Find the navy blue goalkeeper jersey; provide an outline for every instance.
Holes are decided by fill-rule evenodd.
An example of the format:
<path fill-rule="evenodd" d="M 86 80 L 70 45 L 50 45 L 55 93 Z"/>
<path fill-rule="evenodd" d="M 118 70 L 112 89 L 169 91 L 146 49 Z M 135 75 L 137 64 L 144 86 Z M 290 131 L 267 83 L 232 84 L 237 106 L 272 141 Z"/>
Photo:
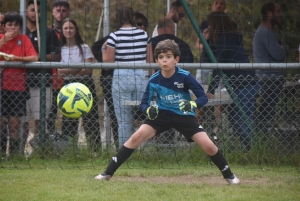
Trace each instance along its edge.
<path fill-rule="evenodd" d="M 147 108 L 151 105 L 151 101 L 153 101 L 153 97 L 156 97 L 156 104 L 159 108 L 159 112 L 174 113 L 181 115 L 195 115 L 194 111 L 188 113 L 184 113 L 180 111 L 179 106 L 180 100 L 191 100 L 190 89 L 196 97 L 196 100 L 194 100 L 196 103 L 198 108 L 204 106 L 208 101 L 207 97 L 202 87 L 198 81 L 196 81 L 194 77 L 189 72 L 178 67 L 174 67 L 176 68 L 174 75 L 169 78 L 163 77 L 160 70 L 153 74 L 149 80 L 147 87 L 142 99 L 140 106 L 140 110 L 144 113 L 146 113 Z"/>

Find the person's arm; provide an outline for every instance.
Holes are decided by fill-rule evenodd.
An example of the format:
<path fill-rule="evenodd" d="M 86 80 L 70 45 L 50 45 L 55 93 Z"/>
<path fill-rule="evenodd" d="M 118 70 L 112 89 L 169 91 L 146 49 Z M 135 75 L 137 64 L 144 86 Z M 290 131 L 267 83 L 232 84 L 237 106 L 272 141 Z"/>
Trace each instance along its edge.
<path fill-rule="evenodd" d="M 102 56 L 103 62 L 115 62 L 115 48 L 114 48 L 106 45 L 102 47 Z"/>
<path fill-rule="evenodd" d="M 38 60 L 38 56 L 34 55 L 27 56 L 23 57 L 19 57 L 19 56 L 12 55 L 9 61 L 13 61 L 26 62 L 37 62 Z"/>
<path fill-rule="evenodd" d="M 92 73 L 93 69 L 89 68 L 85 68 L 81 69 L 78 73 L 78 75 L 92 75 Z M 87 58 L 86 60 L 85 58 L 85 63 L 89 63 L 93 62 L 93 58 Z"/>
<path fill-rule="evenodd" d="M 264 44 L 264 45 L 267 49 L 270 56 L 275 60 L 281 61 L 285 59 L 287 55 L 288 50 L 284 48 L 286 47 L 280 43 L 278 39 L 276 34 L 274 33 L 270 34 L 266 34 L 261 36 L 262 37 L 266 37 L 261 39 L 263 40 L 261 40 Z"/>
<path fill-rule="evenodd" d="M 4 34 L 3 34 L 0 40 L 0 48 L 8 41 L 13 39 L 13 33 L 7 32 Z"/>
<path fill-rule="evenodd" d="M 208 101 L 208 99 L 200 83 L 193 77 L 191 73 L 190 73 L 186 79 L 185 84 L 188 88 L 189 89 L 193 92 L 196 97 L 197 98 L 193 101 L 197 104 L 197 108 L 203 107 Z"/>

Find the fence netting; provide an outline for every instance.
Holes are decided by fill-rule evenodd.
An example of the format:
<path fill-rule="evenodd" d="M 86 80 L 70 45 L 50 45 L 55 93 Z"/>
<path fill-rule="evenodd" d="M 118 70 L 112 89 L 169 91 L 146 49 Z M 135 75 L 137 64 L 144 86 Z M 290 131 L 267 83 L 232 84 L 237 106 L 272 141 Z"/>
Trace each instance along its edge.
<path fill-rule="evenodd" d="M 79 119 L 65 118 L 57 109 L 56 101 L 58 90 L 46 85 L 46 90 L 51 89 L 48 97 L 42 96 L 32 103 L 39 105 L 45 105 L 45 131 L 41 132 L 38 119 L 39 115 L 33 112 L 32 116 L 20 115 L 18 119 L 20 96 L 15 96 L 14 92 L 1 88 L 1 100 L 10 100 L 10 102 L 1 102 L 1 164 L 4 168 L 13 161 L 33 165 L 35 160 L 58 160 L 62 163 L 70 161 L 85 161 L 94 164 L 109 160 L 122 144 L 139 128 L 146 116 L 139 111 L 138 107 L 145 88 L 141 82 L 147 83 L 149 77 L 141 76 L 132 77 L 120 76 L 100 78 L 95 74 L 91 77 L 87 76 L 83 77 L 75 76 L 64 80 L 64 84 L 75 82 L 80 82 L 88 86 L 93 95 L 94 99 L 92 110 L 86 115 Z M 197 109 L 197 118 L 215 144 L 223 151 L 230 162 L 245 164 L 263 164 L 280 165 L 291 164 L 297 166 L 299 157 L 300 141 L 299 131 L 300 91 L 299 76 L 288 75 L 284 78 L 268 77 L 255 78 L 258 84 L 247 89 L 232 89 L 238 99 L 239 107 L 232 99 L 221 79 L 215 91 L 213 98 L 209 100 L 206 106 Z M 143 143 L 135 152 L 131 160 L 144 161 L 140 162 L 154 161 L 160 165 L 162 161 L 184 165 L 194 165 L 207 158 L 203 151 L 194 143 L 187 142 L 183 135 L 174 129 L 159 134 Z M 28 87 L 32 80 L 38 79 L 52 80 L 52 76 L 27 75 Z M 211 82 L 218 78 L 211 78 L 208 73 L 206 77 L 202 77 L 201 83 L 205 91 L 209 89 L 207 79 Z M 33 88 L 40 92 L 40 88 L 29 87 L 25 90 L 29 95 L 25 99 L 34 98 Z M 263 89 L 267 83 L 271 91 L 267 96 Z M 241 108 L 246 114 L 246 119 L 242 118 L 237 107 Z M 225 77 L 230 81 L 241 79 L 238 77 Z M 13 115 L 6 115 L 7 108 L 11 111 Z"/>

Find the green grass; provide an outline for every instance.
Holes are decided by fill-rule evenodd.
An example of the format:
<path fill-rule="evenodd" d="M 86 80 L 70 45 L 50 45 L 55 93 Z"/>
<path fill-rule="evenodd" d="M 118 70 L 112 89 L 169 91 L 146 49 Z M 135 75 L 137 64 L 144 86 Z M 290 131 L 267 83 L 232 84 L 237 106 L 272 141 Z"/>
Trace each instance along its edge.
<path fill-rule="evenodd" d="M 253 166 L 239 167 L 232 167 L 236 175 L 240 177 L 242 184 L 237 186 L 231 186 L 227 185 L 217 168 L 208 166 L 186 167 L 181 166 L 179 169 L 138 168 L 130 169 L 124 164 L 109 182 L 95 180 L 94 176 L 101 172 L 104 168 L 102 166 L 79 168 L 74 167 L 62 169 L 54 168 L 27 168 L 21 169 L 13 168 L 0 168 L 0 200 L 89 200 L 106 200 L 115 201 L 126 200 L 191 200 L 220 200 L 224 201 L 229 200 L 260 200 L 269 201 L 279 200 L 285 201 L 300 200 L 300 175 L 295 167 L 280 167 L 279 170 L 274 167 L 267 167 L 263 170 Z"/>

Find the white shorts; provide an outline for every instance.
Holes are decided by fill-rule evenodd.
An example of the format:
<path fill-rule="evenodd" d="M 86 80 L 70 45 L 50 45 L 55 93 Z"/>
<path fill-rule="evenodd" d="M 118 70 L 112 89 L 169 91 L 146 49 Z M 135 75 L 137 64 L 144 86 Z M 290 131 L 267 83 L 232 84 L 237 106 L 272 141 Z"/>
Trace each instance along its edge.
<path fill-rule="evenodd" d="M 40 118 L 40 88 L 29 88 L 31 98 L 27 100 L 26 105 L 27 117 L 26 115 L 25 122 L 28 122 L 32 116 L 34 119 L 35 120 L 39 120 Z M 52 104 L 52 89 L 53 88 L 49 87 L 47 88 L 46 89 L 46 118 L 48 118 Z"/>

